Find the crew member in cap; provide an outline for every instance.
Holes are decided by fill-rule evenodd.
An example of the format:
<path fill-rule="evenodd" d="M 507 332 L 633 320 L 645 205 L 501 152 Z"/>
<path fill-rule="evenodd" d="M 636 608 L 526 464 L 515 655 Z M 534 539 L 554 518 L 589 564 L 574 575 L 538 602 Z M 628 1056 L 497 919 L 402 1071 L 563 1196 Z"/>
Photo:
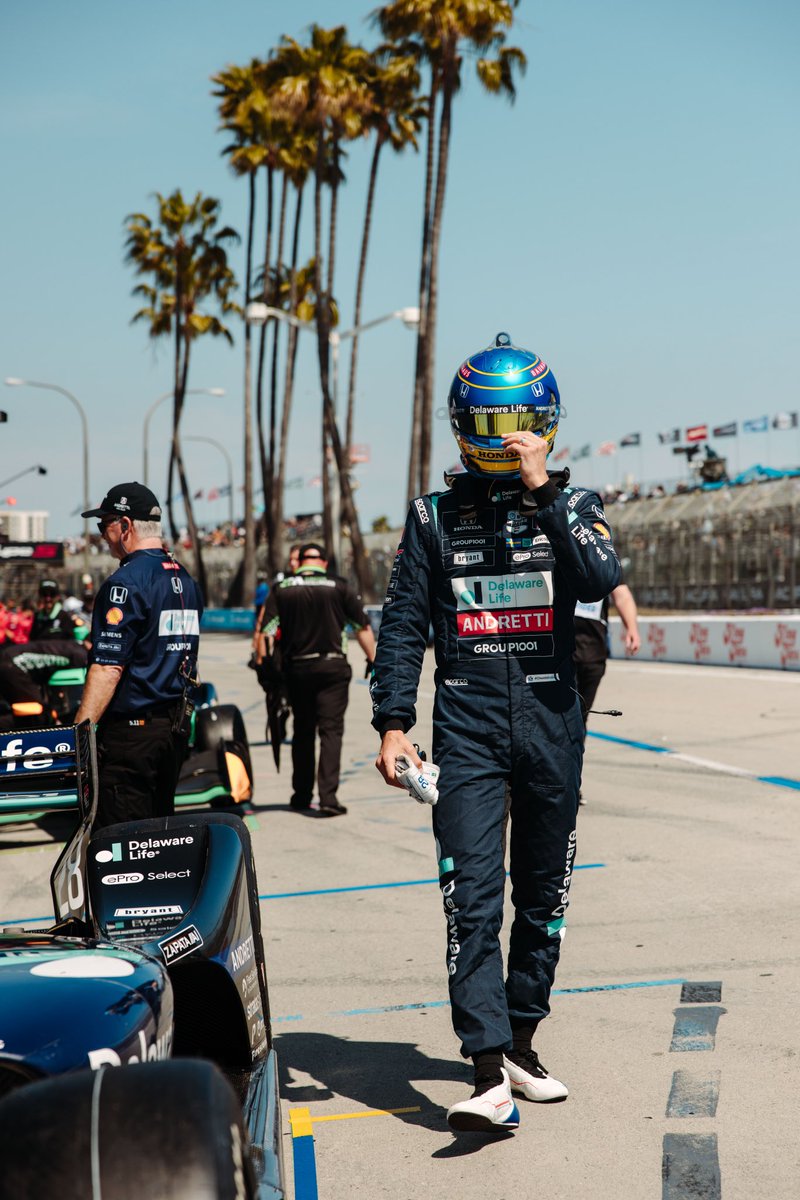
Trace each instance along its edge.
<path fill-rule="evenodd" d="M 111 554 L 121 564 L 98 591 L 93 611 L 90 664 L 85 691 L 75 723 L 88 719 L 98 724 L 99 796 L 95 830 L 122 821 L 172 814 L 178 774 L 187 749 L 188 729 L 183 704 L 196 676 L 202 598 L 198 585 L 162 547 L 161 509 L 153 492 L 136 481 L 111 488 L 99 507 L 81 515 L 95 518 Z"/>
<path fill-rule="evenodd" d="M 35 727 L 52 722 L 52 717 L 47 711 L 45 686 L 53 673 L 59 669 L 86 667 L 87 651 L 83 644 L 90 631 L 86 622 L 64 609 L 61 600 L 61 589 L 54 579 L 44 579 L 40 581 L 37 611 L 34 616 L 29 640 L 23 643 L 8 642 L 0 648 L 0 707 L 5 706 L 0 714 L 0 729 Z"/>

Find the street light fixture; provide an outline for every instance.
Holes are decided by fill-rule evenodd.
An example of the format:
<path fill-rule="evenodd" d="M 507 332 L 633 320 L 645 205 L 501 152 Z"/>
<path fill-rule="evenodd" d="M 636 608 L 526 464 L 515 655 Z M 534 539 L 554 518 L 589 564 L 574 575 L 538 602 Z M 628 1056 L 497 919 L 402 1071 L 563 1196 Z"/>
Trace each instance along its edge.
<path fill-rule="evenodd" d="M 91 504 L 89 496 L 89 459 L 88 422 L 84 408 L 73 394 L 59 385 L 11 377 L 6 377 L 5 384 L 12 387 L 25 386 L 54 391 L 66 397 L 78 411 L 81 419 L 82 426 L 83 460 L 83 511 L 89 510 Z M 88 570 L 89 562 L 89 520 L 84 518 L 84 565 Z"/>
<path fill-rule="evenodd" d="M 47 475 L 47 470 L 43 465 L 36 464 L 23 470 L 0 482 L 0 489 L 29 473 L 36 471 L 40 475 Z"/>
<path fill-rule="evenodd" d="M 220 442 L 212 438 L 204 436 L 196 436 L 192 435 L 184 438 L 184 441 L 202 442 L 210 444 L 218 449 L 223 455 L 226 461 L 228 470 L 229 515 L 229 522 L 233 530 L 234 522 L 233 470 L 231 458 L 228 452 Z"/>
<path fill-rule="evenodd" d="M 171 389 L 158 397 L 151 405 L 145 415 L 143 426 L 143 482 L 147 487 L 149 462 L 148 449 L 149 424 L 152 416 L 158 407 L 174 395 L 174 391 Z M 227 395 L 224 388 L 200 388 L 187 390 L 184 395 L 205 394 L 220 397 Z"/>

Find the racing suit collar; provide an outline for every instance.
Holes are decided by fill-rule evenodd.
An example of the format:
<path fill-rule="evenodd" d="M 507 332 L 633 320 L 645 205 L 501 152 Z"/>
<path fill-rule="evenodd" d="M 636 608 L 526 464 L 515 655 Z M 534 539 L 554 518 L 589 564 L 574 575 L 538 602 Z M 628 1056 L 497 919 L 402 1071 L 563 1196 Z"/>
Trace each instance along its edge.
<path fill-rule="evenodd" d="M 446 485 L 451 489 L 462 504 L 477 503 L 481 501 L 495 502 L 499 499 L 510 499 L 527 493 L 525 486 L 520 479 L 483 479 L 467 474 L 452 475 L 446 472 L 444 478 Z M 570 478 L 569 467 L 556 471 L 548 471 L 549 480 L 561 491 L 567 486 Z"/>

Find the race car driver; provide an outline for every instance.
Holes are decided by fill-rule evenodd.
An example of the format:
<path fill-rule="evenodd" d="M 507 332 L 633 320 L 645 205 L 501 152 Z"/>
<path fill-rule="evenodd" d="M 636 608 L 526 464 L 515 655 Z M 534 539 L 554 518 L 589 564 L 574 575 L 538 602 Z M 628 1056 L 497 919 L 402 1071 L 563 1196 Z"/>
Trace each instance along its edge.
<path fill-rule="evenodd" d="M 395 763 L 400 753 L 422 765 L 408 734 L 415 722 L 415 700 L 429 626 L 433 624 L 436 665 L 432 760 L 441 768 L 433 824 L 447 930 L 447 964 L 453 1023 L 465 1057 L 472 1057 L 476 1083 L 471 1097 L 452 1106 L 447 1117 L 452 1129 L 493 1132 L 517 1127 L 520 1118 L 512 1092 L 538 1102 L 566 1098 L 567 1088 L 544 1069 L 531 1045 L 535 1029 L 548 1012 L 576 853 L 576 825 L 584 730 L 573 674 L 573 614 L 577 600 L 599 601 L 617 585 L 620 570 L 601 501 L 592 491 L 569 487 L 569 471 L 548 473 L 545 462 L 553 447 L 560 415 L 560 394 L 553 374 L 539 356 L 514 346 L 504 332 L 487 348 L 467 359 L 457 372 L 449 393 L 450 420 L 467 474 L 446 478 L 448 490 L 413 500 L 388 585 L 372 682 L 374 725 L 383 737 L 376 765 L 388 783 L 396 784 Z M 505 827 L 511 812 L 510 867 L 514 914 L 506 979 L 499 942 L 505 879 Z"/>

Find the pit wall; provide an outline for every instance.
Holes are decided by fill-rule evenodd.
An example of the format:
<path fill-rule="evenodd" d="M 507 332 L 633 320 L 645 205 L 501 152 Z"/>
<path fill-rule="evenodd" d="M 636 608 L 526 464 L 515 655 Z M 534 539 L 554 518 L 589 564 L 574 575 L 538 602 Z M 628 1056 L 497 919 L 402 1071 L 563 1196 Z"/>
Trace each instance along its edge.
<path fill-rule="evenodd" d="M 640 617 L 639 623 L 642 645 L 636 658 L 640 660 L 800 671 L 800 615 L 739 617 L 695 615 L 691 616 L 657 617 Z M 611 652 L 614 658 L 625 658 L 623 626 L 618 616 L 610 619 Z"/>

